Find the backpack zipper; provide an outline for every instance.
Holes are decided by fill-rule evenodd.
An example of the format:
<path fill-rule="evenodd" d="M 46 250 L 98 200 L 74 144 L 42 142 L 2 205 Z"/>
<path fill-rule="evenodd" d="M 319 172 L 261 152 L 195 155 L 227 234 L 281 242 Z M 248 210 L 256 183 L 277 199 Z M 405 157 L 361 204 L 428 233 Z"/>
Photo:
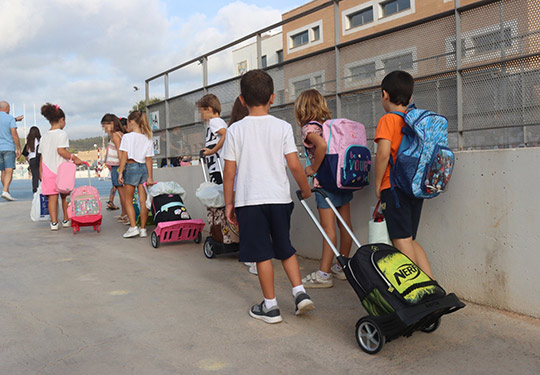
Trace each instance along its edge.
<path fill-rule="evenodd" d="M 387 291 L 391 293 L 394 291 L 394 287 L 391 284 L 386 278 L 380 271 L 376 265 L 374 258 L 375 253 L 373 252 L 371 255 L 371 261 L 373 266 L 379 275 L 387 285 L 388 287 Z"/>

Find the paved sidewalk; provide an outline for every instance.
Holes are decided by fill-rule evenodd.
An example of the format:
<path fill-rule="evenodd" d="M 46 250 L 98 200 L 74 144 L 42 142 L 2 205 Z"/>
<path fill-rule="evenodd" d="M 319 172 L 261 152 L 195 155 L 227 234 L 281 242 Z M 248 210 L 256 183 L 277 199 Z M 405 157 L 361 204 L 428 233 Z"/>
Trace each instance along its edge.
<path fill-rule="evenodd" d="M 465 309 L 443 318 L 441 327 L 433 334 L 415 333 L 410 339 L 402 338 L 386 344 L 379 354 L 370 356 L 362 352 L 356 344 L 354 326 L 357 320 L 365 314 L 356 295 L 346 281 L 336 281 L 333 289 L 310 291 L 317 308 L 307 315 L 296 318 L 290 288 L 281 267 L 276 267 L 277 296 L 284 322 L 274 326 L 248 317 L 249 306 L 262 300 L 257 278 L 232 255 L 209 260 L 204 257 L 201 243 L 164 244 L 158 249 L 152 249 L 149 239 L 121 239 L 126 228 L 112 219 L 117 212 L 105 211 L 101 234 L 84 227 L 76 236 L 68 228 L 52 233 L 46 223 L 32 223 L 29 218 L 30 202 L 0 202 L 0 374 L 94 374 L 274 374 L 540 374 L 540 321 L 468 303 Z M 318 262 L 300 259 L 304 274 L 316 268 Z"/>

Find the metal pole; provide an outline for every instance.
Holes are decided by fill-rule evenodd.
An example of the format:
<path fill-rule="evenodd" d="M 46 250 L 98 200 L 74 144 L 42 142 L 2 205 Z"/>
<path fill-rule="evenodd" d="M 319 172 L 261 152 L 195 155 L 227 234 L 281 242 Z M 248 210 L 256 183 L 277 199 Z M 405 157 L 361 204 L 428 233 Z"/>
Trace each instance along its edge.
<path fill-rule="evenodd" d="M 341 28 L 340 15 L 339 4 L 338 4 L 340 0 L 334 0 L 334 21 L 335 55 L 336 81 L 336 91 L 335 95 L 336 105 L 336 117 L 338 118 L 342 117 L 341 99 L 342 81 L 340 55 L 340 50 L 338 46 L 340 42 Z"/>
<path fill-rule="evenodd" d="M 256 39 L 257 59 L 257 69 L 261 69 L 263 68 L 262 63 L 262 38 L 260 33 L 258 33 Z"/>
<path fill-rule="evenodd" d="M 463 88 L 462 65 L 462 49 L 461 26 L 461 13 L 457 10 L 460 6 L 460 0 L 455 0 L 455 11 L 456 43 L 456 73 L 457 107 L 457 116 L 458 138 L 458 149 L 463 151 L 464 145 L 464 124 L 463 117 L 464 119 L 463 106 Z"/>
<path fill-rule="evenodd" d="M 171 156 L 170 153 L 170 130 L 169 132 L 170 125 L 169 92 L 169 75 L 167 72 L 164 76 L 165 92 L 165 119 L 166 149 L 166 153 L 167 163 Z"/>
<path fill-rule="evenodd" d="M 208 82 L 208 58 L 207 56 L 203 56 L 201 60 L 203 73 L 203 91 L 205 95 L 208 93 L 208 88 L 207 90 Z"/>

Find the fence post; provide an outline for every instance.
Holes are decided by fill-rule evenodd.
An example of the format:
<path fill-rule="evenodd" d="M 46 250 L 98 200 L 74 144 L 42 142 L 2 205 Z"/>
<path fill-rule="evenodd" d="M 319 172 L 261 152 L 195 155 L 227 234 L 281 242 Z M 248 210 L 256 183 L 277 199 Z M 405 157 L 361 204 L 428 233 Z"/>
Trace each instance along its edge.
<path fill-rule="evenodd" d="M 260 33 L 258 33 L 256 37 L 257 63 L 257 69 L 262 69 L 262 38 Z"/>
<path fill-rule="evenodd" d="M 341 28 L 340 16 L 339 5 L 339 0 L 334 0 L 334 19 L 335 57 L 336 79 L 336 92 L 335 96 L 336 102 L 336 112 L 335 117 L 338 118 L 342 117 L 341 98 L 342 83 L 341 76 L 340 50 L 338 46 L 340 42 Z"/>
<path fill-rule="evenodd" d="M 464 134 L 463 111 L 463 89 L 462 66 L 462 49 L 461 26 L 461 14 L 458 9 L 460 6 L 460 0 L 455 0 L 455 12 L 456 44 L 456 73 L 457 107 L 458 146 L 459 151 L 464 149 Z"/>
<path fill-rule="evenodd" d="M 208 93 L 208 88 L 207 90 L 208 82 L 208 58 L 207 56 L 203 56 L 200 61 L 202 65 L 203 77 L 203 91 L 205 95 Z"/>
<path fill-rule="evenodd" d="M 169 75 L 167 72 L 164 76 L 165 92 L 165 123 L 166 145 L 166 151 L 165 155 L 167 159 L 167 165 L 171 155 L 170 154 L 170 135 L 169 131 L 170 125 L 170 120 L 169 97 Z"/>

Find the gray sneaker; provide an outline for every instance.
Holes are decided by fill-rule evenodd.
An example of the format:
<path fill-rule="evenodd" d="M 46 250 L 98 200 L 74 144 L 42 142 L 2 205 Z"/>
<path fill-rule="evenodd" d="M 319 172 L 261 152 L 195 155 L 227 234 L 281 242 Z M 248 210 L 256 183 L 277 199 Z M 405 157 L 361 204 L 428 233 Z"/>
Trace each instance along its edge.
<path fill-rule="evenodd" d="M 294 296 L 295 300 L 295 303 L 296 307 L 295 311 L 295 315 L 300 315 L 304 313 L 305 312 L 313 310 L 315 308 L 314 304 L 307 293 L 303 292 L 299 292 Z"/>
<path fill-rule="evenodd" d="M 267 310 L 265 304 L 264 300 L 258 305 L 253 305 L 250 310 L 249 313 L 250 316 L 256 319 L 262 320 L 267 323 L 271 324 L 278 323 L 282 322 L 282 317 L 281 317 L 279 308 L 277 305 Z"/>
<path fill-rule="evenodd" d="M 331 272 L 335 278 L 339 279 L 340 280 L 346 280 L 346 275 L 345 275 L 343 270 L 339 264 L 335 263 L 336 264 L 333 264 L 331 268 Z"/>

